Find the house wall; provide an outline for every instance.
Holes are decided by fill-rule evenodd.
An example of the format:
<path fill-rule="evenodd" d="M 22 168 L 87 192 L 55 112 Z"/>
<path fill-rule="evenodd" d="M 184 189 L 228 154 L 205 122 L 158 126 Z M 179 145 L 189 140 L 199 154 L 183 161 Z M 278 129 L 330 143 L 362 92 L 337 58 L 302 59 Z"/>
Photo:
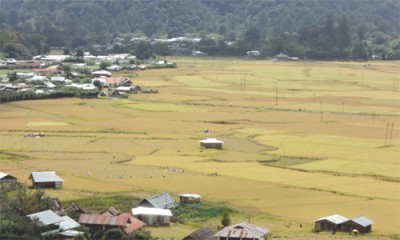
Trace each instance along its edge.
<path fill-rule="evenodd" d="M 322 221 L 316 221 L 315 224 L 315 231 L 318 232 L 323 231 L 327 231 L 329 232 L 334 230 L 337 231 L 340 229 L 340 225 L 337 225 L 329 221 L 325 220 L 320 220 Z"/>
<path fill-rule="evenodd" d="M 204 148 L 209 148 L 222 149 L 222 143 L 200 143 L 200 146 Z"/>
<path fill-rule="evenodd" d="M 200 199 L 196 198 L 192 198 L 180 196 L 180 203 L 199 203 L 200 201 Z"/>
<path fill-rule="evenodd" d="M 345 232 L 352 232 L 354 229 L 358 230 L 359 233 L 363 233 L 362 234 L 371 232 L 371 224 L 370 226 L 364 227 L 354 222 L 348 222 L 350 223 L 343 224 L 341 230 Z"/>
<path fill-rule="evenodd" d="M 55 188 L 57 189 L 62 188 L 62 182 L 42 182 L 38 183 L 32 182 L 32 186 L 36 188 Z"/>
<path fill-rule="evenodd" d="M 140 220 L 144 222 L 148 225 L 158 226 L 163 225 L 169 225 L 170 223 L 170 218 L 169 216 L 165 216 L 149 215 L 140 215 L 138 216 L 139 220 Z"/>
<path fill-rule="evenodd" d="M 17 181 L 17 179 L 13 177 L 9 176 L 7 176 L 5 177 L 1 179 L 0 178 L 0 183 L 16 183 Z"/>

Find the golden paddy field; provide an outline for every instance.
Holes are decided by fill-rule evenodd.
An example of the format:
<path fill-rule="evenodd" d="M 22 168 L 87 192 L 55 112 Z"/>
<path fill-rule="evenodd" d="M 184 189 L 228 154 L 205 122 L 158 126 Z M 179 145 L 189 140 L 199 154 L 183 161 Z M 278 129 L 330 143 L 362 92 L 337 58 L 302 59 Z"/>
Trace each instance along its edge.
<path fill-rule="evenodd" d="M 31 171 L 56 171 L 64 180 L 64 189 L 48 193 L 64 200 L 72 200 L 92 194 L 123 193 L 140 196 L 168 190 L 175 197 L 180 193 L 199 193 L 206 202 L 226 205 L 239 210 L 232 218 L 234 222 L 245 221 L 251 216 L 252 222 L 270 228 L 274 234 L 311 234 L 314 220 L 327 215 L 340 214 L 349 218 L 364 216 L 374 220 L 372 239 L 400 232 L 400 141 L 399 62 L 280 62 L 232 59 L 200 59 L 176 57 L 169 59 L 178 63 L 178 68 L 141 71 L 133 80 L 134 84 L 159 90 L 159 94 L 136 94 L 127 99 L 66 99 L 14 102 L 1 105 L 0 124 L 0 171 L 16 176 L 23 182 L 29 185 L 28 177 Z M 178 225 L 167 228 L 152 229 L 153 233 L 162 237 L 183 237 L 199 226 Z M 225 142 L 222 150 L 200 150 L 199 139 L 215 137 Z M 47 137 L 39 138 L 23 137 L 26 133 L 44 132 Z M 207 225 L 216 226 L 220 219 L 210 219 Z M 114 75 L 133 77 L 132 72 L 121 72 Z"/>

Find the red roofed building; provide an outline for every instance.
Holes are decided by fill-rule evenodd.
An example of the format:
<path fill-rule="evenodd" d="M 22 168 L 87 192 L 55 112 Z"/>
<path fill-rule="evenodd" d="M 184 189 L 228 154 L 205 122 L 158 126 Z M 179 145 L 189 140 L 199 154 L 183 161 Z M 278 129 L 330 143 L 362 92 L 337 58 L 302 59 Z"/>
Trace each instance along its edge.
<path fill-rule="evenodd" d="M 124 86 L 130 86 L 132 85 L 132 81 L 129 78 L 125 77 L 116 78 L 110 77 L 106 77 L 108 78 L 105 78 L 106 85 L 111 87 Z"/>
<path fill-rule="evenodd" d="M 58 66 L 49 66 L 51 67 L 43 68 L 33 69 L 33 73 L 34 72 L 38 75 L 49 75 L 55 71 L 56 69 L 57 71 Z"/>
<path fill-rule="evenodd" d="M 80 224 L 87 225 L 96 226 L 100 228 L 104 231 L 106 231 L 114 228 L 118 228 L 122 230 L 128 234 L 132 232 L 145 226 L 145 223 L 127 213 L 123 213 L 119 215 L 113 215 L 108 212 L 102 214 L 81 214 L 78 221 Z"/>

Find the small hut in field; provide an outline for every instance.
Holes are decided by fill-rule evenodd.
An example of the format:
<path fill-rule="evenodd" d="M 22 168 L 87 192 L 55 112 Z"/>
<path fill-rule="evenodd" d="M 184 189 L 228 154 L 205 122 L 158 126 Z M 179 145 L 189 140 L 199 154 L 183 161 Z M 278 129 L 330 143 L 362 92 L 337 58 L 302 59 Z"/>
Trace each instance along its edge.
<path fill-rule="evenodd" d="M 333 232 L 340 231 L 342 228 L 342 224 L 349 220 L 347 218 L 337 214 L 335 215 L 329 216 L 321 218 L 315 221 L 315 231 L 318 232 L 324 231 L 329 232 Z"/>
<path fill-rule="evenodd" d="M 57 176 L 56 172 L 52 171 L 53 172 L 32 172 L 30 176 L 29 177 L 32 181 L 32 187 L 37 188 L 55 188 L 57 189 L 62 188 L 63 183 L 63 179 L 62 179 L 58 176 Z"/>
<path fill-rule="evenodd" d="M 180 203 L 186 204 L 195 203 L 200 203 L 200 200 L 201 196 L 197 194 L 191 194 L 185 193 L 187 194 L 181 194 L 179 195 L 180 199 Z"/>
<path fill-rule="evenodd" d="M 371 220 L 365 217 L 358 217 L 353 219 L 352 219 L 342 224 L 342 230 L 346 232 L 355 232 L 363 234 L 368 233 L 372 231 L 372 224 L 375 223 Z"/>
<path fill-rule="evenodd" d="M 3 184 L 3 183 L 16 184 L 17 182 L 17 178 L 13 176 L 6 173 L 0 172 L 0 183 Z"/>
<path fill-rule="evenodd" d="M 203 148 L 207 148 L 222 149 L 223 144 L 224 142 L 219 140 L 215 138 L 206 138 L 208 139 L 200 140 L 200 147 Z"/>

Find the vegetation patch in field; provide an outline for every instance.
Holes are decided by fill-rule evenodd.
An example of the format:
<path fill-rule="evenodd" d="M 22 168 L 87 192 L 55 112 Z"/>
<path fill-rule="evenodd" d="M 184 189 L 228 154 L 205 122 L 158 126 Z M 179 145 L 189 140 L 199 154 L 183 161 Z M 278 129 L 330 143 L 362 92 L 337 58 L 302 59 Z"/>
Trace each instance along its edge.
<path fill-rule="evenodd" d="M 177 208 L 173 210 L 175 216 L 177 216 L 177 220 L 181 223 L 194 222 L 203 222 L 216 217 L 222 216 L 225 212 L 232 213 L 237 212 L 231 208 L 220 206 L 207 204 L 205 203 L 195 203 L 193 204 L 180 204 Z"/>
<path fill-rule="evenodd" d="M 112 206 L 120 212 L 130 213 L 132 208 L 136 206 L 143 199 L 124 193 L 109 194 L 111 193 L 104 194 L 94 193 L 92 197 L 86 197 L 68 201 L 64 203 L 64 206 L 67 206 L 72 203 L 78 204 L 83 210 L 93 213 L 101 213 L 106 212 L 108 208 Z"/>
<path fill-rule="evenodd" d="M 14 160 L 18 161 L 19 160 L 23 160 L 27 158 L 30 158 L 26 156 L 21 154 L 16 154 L 3 151 L 0 151 L 0 160 Z"/>
<path fill-rule="evenodd" d="M 236 122 L 230 121 L 222 120 L 220 121 L 205 121 L 206 123 L 217 124 L 237 124 Z"/>
<path fill-rule="evenodd" d="M 312 157 L 292 156 L 275 156 L 272 158 L 273 159 L 260 161 L 262 163 L 269 166 L 281 166 L 283 167 L 288 166 L 292 166 L 300 164 L 312 162 L 316 161 L 323 160 L 323 158 Z"/>

